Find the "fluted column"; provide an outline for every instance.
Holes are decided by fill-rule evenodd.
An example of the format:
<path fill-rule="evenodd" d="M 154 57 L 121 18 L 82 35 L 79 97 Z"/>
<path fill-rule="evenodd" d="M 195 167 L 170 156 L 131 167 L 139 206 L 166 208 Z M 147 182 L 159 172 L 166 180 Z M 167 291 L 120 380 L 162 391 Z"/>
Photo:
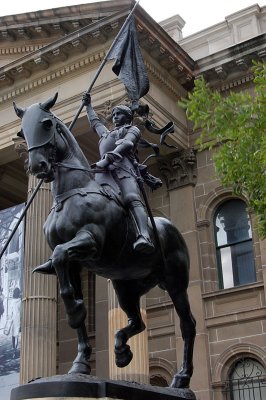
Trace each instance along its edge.
<path fill-rule="evenodd" d="M 109 326 L 109 364 L 110 378 L 116 380 L 123 380 L 132 381 L 145 384 L 149 384 L 149 369 L 148 346 L 148 339 L 147 330 L 129 339 L 128 343 L 130 346 L 133 353 L 133 358 L 130 364 L 124 368 L 118 368 L 115 363 L 114 346 L 114 336 L 115 332 L 128 324 L 127 317 L 120 307 L 119 307 L 115 292 L 112 285 L 111 281 L 108 281 L 108 294 L 109 310 L 108 314 Z M 147 319 L 146 315 L 145 298 L 142 298 L 141 303 L 141 312 L 144 323 L 146 324 Z"/>
<path fill-rule="evenodd" d="M 48 247 L 43 232 L 43 224 L 49 212 L 51 205 L 51 197 L 49 184 L 43 183 L 27 213 L 26 220 L 24 272 L 24 282 L 22 306 L 23 311 L 22 320 L 21 345 L 21 360 L 20 379 L 22 384 L 38 377 L 44 377 L 56 374 L 56 334 L 57 286 L 55 277 L 38 274 L 32 274 L 33 268 L 44 262 L 49 258 L 51 251 Z M 28 197 L 30 197 L 38 182 L 35 178 L 29 176 Z"/>

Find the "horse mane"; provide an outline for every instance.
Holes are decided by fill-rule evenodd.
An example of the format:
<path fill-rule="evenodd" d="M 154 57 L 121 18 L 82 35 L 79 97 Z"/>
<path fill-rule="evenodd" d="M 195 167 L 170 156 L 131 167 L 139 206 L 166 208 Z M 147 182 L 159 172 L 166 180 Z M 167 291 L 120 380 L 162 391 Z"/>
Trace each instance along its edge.
<path fill-rule="evenodd" d="M 56 128 L 58 133 L 64 142 L 71 153 L 81 162 L 84 167 L 85 165 L 88 169 L 90 168 L 90 164 L 73 134 L 63 121 L 60 120 L 57 116 L 53 114 L 57 122 L 57 126 Z"/>

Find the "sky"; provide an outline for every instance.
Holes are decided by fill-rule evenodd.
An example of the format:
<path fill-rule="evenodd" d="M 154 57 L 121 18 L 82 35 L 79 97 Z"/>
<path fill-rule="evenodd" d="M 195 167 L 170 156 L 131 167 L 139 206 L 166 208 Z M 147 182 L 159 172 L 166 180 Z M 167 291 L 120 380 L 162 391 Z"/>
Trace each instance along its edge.
<path fill-rule="evenodd" d="M 155 21 L 159 22 L 174 15 L 179 14 L 186 23 L 183 29 L 183 37 L 185 37 L 220 22 L 224 21 L 225 17 L 244 8 L 257 4 L 264 7 L 266 0 L 259 1 L 253 0 L 186 0 L 179 1 L 173 0 L 140 0 L 140 4 L 151 16 Z M 1 1 L 0 16 L 23 13 L 30 11 L 34 11 L 65 6 L 95 2 L 95 0 L 88 1 L 82 0 L 8 0 Z"/>

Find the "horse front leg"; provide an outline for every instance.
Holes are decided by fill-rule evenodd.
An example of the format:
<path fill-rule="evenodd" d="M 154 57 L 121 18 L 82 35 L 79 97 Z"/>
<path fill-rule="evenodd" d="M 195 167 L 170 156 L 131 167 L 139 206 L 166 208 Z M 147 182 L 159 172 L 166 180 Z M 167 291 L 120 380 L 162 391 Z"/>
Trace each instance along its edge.
<path fill-rule="evenodd" d="M 128 325 L 125 327 L 117 331 L 115 335 L 115 360 L 117 367 L 123 368 L 128 365 L 131 361 L 133 357 L 130 347 L 127 343 L 128 339 L 137 334 L 142 332 L 145 328 L 145 325 L 142 319 L 140 309 L 140 294 L 138 290 L 136 281 L 126 281 L 114 280 L 112 281 L 118 300 L 119 304 L 122 309 L 126 314 L 128 318 Z"/>
<path fill-rule="evenodd" d="M 58 278 L 60 290 L 60 294 L 64 302 L 69 324 L 72 328 L 76 329 L 80 327 L 86 318 L 86 310 L 84 304 L 83 298 L 78 298 L 75 293 L 75 283 L 71 282 L 70 274 L 70 270 L 75 264 L 76 261 L 82 261 L 83 258 L 94 258 L 97 252 L 96 243 L 91 233 L 84 230 L 77 233 L 77 235 L 70 241 L 56 246 L 52 255 L 52 265 L 56 272 Z"/>
<path fill-rule="evenodd" d="M 80 373 L 89 375 L 91 371 L 91 368 L 89 362 L 91 355 L 92 349 L 89 343 L 89 339 L 87 333 L 87 332 L 84 321 L 78 329 L 77 328 L 78 342 L 78 353 L 75 359 L 71 368 L 68 373 L 70 374 L 73 373 Z"/>

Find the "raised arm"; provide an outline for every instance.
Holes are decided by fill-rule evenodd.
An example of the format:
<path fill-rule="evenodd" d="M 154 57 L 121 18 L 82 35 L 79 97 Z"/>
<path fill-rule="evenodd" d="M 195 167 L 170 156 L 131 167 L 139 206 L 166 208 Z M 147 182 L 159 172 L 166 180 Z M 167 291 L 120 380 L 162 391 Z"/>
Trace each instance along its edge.
<path fill-rule="evenodd" d="M 89 122 L 91 126 L 98 135 L 100 137 L 107 132 L 108 132 L 108 130 L 105 126 L 100 120 L 98 116 L 94 110 L 91 104 L 91 96 L 89 93 L 85 92 L 82 99 L 86 107 L 87 114 Z"/>

